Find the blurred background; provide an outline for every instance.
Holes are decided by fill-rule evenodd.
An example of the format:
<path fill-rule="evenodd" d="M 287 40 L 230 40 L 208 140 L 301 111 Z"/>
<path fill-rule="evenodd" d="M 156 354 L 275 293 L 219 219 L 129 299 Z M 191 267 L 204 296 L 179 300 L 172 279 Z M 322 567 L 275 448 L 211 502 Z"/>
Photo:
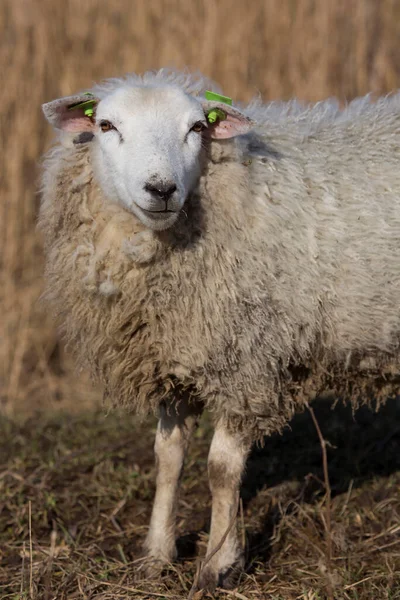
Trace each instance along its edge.
<path fill-rule="evenodd" d="M 244 102 L 260 92 L 265 100 L 296 97 L 312 102 L 333 95 L 345 101 L 368 92 L 379 94 L 398 88 L 400 79 L 400 2 L 393 0 L 256 0 L 247 3 L 233 0 L 80 0 L 0 0 L 1 140 L 2 153 L 0 218 L 1 268 L 0 308 L 1 312 L 0 347 L 0 411 L 11 416 L 50 406 L 71 409 L 99 401 L 99 394 L 78 377 L 56 336 L 52 321 L 40 306 L 43 264 L 40 238 L 34 229 L 39 201 L 38 180 L 40 157 L 50 144 L 52 133 L 41 113 L 41 103 L 86 87 L 103 78 L 168 66 L 199 70 L 219 83 L 227 94 Z"/>

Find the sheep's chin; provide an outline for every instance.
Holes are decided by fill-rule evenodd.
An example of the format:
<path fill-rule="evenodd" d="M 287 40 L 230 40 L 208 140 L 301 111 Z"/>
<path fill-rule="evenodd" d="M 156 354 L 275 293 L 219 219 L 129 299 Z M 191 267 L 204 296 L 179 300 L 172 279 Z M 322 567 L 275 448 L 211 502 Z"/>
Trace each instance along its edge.
<path fill-rule="evenodd" d="M 171 228 L 176 222 L 179 216 L 179 212 L 169 213 L 153 213 L 143 210 L 142 208 L 135 204 L 134 211 L 135 214 L 146 227 L 154 231 L 162 231 Z"/>

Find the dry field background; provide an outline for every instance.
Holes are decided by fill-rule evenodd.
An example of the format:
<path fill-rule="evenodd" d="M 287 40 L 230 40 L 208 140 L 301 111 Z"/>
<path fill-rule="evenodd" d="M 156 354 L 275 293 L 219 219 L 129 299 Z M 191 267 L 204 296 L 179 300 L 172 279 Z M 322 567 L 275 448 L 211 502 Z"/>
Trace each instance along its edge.
<path fill-rule="evenodd" d="M 136 548 L 142 539 L 149 513 L 154 474 L 151 455 L 153 421 L 139 428 L 134 418 L 114 414 L 104 418 L 99 410 L 100 394 L 77 376 L 57 339 L 52 322 L 38 301 L 42 288 L 42 243 L 34 228 L 38 205 L 37 181 L 39 157 L 51 142 L 51 132 L 41 116 L 40 106 L 44 101 L 82 89 L 100 78 L 165 66 L 190 67 L 218 80 L 227 94 L 243 101 L 260 91 L 265 99 L 297 97 L 312 101 L 333 95 L 345 100 L 369 92 L 386 93 L 400 86 L 400 2 L 396 0 L 160 0 L 0 0 L 1 143 L 0 202 L 1 285 L 0 290 L 0 389 L 1 459 L 0 536 L 0 598 L 186 598 L 195 567 L 190 549 L 195 539 L 203 550 L 208 499 L 204 469 L 209 427 L 205 420 L 190 458 L 179 515 L 183 563 L 159 582 L 132 584 Z M 345 411 L 327 414 L 320 408 L 321 426 L 328 438 L 337 442 L 338 449 L 331 452 L 330 470 L 333 493 L 334 565 L 327 565 L 323 529 L 324 493 L 320 482 L 320 453 L 317 438 L 305 416 L 294 422 L 292 434 L 273 442 L 267 455 L 254 455 L 244 489 L 244 527 L 250 549 L 248 573 L 241 582 L 237 598 L 322 599 L 335 587 L 334 598 L 400 598 L 400 554 L 399 448 L 400 415 L 397 403 L 391 403 L 376 419 L 364 411 L 356 422 Z M 189 503 L 196 510 L 196 517 L 190 516 Z M 220 591 L 220 598 L 236 597 Z"/>

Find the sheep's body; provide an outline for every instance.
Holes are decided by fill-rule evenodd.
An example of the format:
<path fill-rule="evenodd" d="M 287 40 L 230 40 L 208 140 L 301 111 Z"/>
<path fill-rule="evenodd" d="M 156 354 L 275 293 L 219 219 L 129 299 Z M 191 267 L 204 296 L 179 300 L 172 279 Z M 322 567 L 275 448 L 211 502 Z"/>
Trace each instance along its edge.
<path fill-rule="evenodd" d="M 293 104 L 250 105 L 242 110 L 257 123 L 253 131 L 234 140 L 210 141 L 202 159 L 202 174 L 174 226 L 160 233 L 146 228 L 136 216 L 117 203 L 108 201 L 92 172 L 92 144 L 74 144 L 71 138 L 53 150 L 46 159 L 40 222 L 46 244 L 48 295 L 81 366 L 86 362 L 114 402 L 128 406 L 140 413 L 156 412 L 168 402 L 202 401 L 214 414 L 217 430 L 208 460 L 215 507 L 209 550 L 217 543 L 231 518 L 249 440 L 282 428 L 297 408 L 327 388 L 352 401 L 354 405 L 400 392 L 400 94 L 371 103 L 368 98 L 356 101 L 341 111 L 332 100 L 308 108 Z M 192 416 L 175 416 L 174 426 L 164 411 L 156 444 L 161 472 L 147 547 L 151 557 L 164 562 L 173 558 L 173 505 L 187 438 L 183 432 L 193 428 Z M 201 584 L 213 588 L 221 574 L 240 562 L 237 539 L 231 533 L 223 550 L 210 563 Z M 115 81 L 94 91 L 101 98 L 120 85 L 136 85 L 137 78 L 124 83 Z M 177 83 L 194 95 L 202 92 L 202 86 L 178 76 Z M 165 444 L 175 443 L 178 463 L 168 463 Z M 163 469 L 177 471 L 173 486 L 161 483 Z M 147 78 L 146 85 L 158 85 L 163 77 Z"/>
<path fill-rule="evenodd" d="M 196 191 L 188 201 L 179 222 L 171 231 L 160 234 L 146 230 L 136 217 L 117 205 L 105 202 L 91 172 L 90 145 L 61 147 L 51 152 L 45 165 L 44 194 L 40 217 L 47 247 L 47 275 L 49 294 L 59 310 L 65 333 L 79 353 L 79 364 L 88 361 L 94 373 L 104 380 L 106 390 L 115 402 L 129 405 L 141 413 L 156 409 L 161 398 L 179 386 L 199 395 L 217 416 L 266 434 L 284 425 L 298 402 L 328 388 L 357 401 L 388 394 L 399 370 L 400 308 L 400 95 L 371 104 L 367 100 L 340 112 L 330 103 L 322 103 L 313 108 L 289 112 L 287 105 L 249 108 L 248 113 L 263 125 L 239 141 L 212 142 L 211 157 Z"/>

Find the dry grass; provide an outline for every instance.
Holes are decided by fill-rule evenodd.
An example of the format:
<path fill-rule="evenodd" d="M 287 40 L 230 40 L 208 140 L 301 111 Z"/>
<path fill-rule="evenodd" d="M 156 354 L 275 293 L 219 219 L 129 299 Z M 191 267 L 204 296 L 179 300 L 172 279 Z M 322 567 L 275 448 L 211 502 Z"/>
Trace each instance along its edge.
<path fill-rule="evenodd" d="M 0 475 L 2 483 L 2 498 L 0 502 L 0 580 L 1 598 L 79 599 L 152 598 L 187 599 L 196 570 L 195 552 L 204 555 L 209 519 L 209 499 L 205 463 L 211 432 L 207 417 L 203 420 L 189 454 L 178 511 L 179 561 L 155 582 L 135 580 L 140 546 L 146 532 L 154 489 L 153 443 L 154 423 L 138 424 L 134 417 L 91 411 L 73 416 L 58 415 L 46 420 L 35 418 L 21 422 L 5 419 L 0 424 Z M 286 434 L 272 438 L 265 449 L 255 449 L 250 458 L 242 492 L 244 535 L 247 541 L 246 574 L 240 579 L 236 596 L 219 590 L 214 597 L 221 599 L 323 600 L 332 588 L 335 600 L 393 600 L 400 597 L 400 403 L 390 402 L 377 416 L 365 409 L 358 412 L 353 421 L 350 410 L 340 407 L 333 412 L 325 401 L 313 406 L 323 434 L 337 448 L 328 450 L 330 466 L 332 559 L 328 569 L 326 549 L 323 473 L 319 440 L 309 413 L 296 416 Z"/>
<path fill-rule="evenodd" d="M 6 545 L 0 583 L 11 597 L 75 598 L 148 597 L 132 590 L 131 563 L 147 522 L 153 483 L 150 425 L 125 448 L 117 443 L 139 429 L 135 420 L 113 415 L 104 420 L 95 411 L 101 395 L 76 376 L 56 337 L 52 322 L 37 303 L 42 289 L 42 244 L 34 229 L 38 203 L 37 186 L 38 160 L 52 136 L 39 111 L 42 102 L 83 88 L 99 78 L 168 65 L 198 69 L 219 81 L 228 94 L 243 101 L 260 91 L 265 98 L 287 98 L 294 95 L 311 101 L 334 94 L 345 100 L 367 92 L 383 93 L 400 86 L 400 4 L 395 0 L 259 0 L 243 3 L 232 0 L 63 0 L 2 0 L 0 7 L 1 136 L 3 159 L 0 175 L 0 217 L 1 255 L 0 402 L 2 438 L 8 448 L 3 469 L 4 498 L 0 502 L 0 514 Z M 249 543 L 254 556 L 259 557 L 238 589 L 244 598 L 262 597 L 266 589 L 270 598 L 316 600 L 324 597 L 323 570 L 324 529 L 320 495 L 310 502 L 289 487 L 282 500 L 277 487 L 254 495 L 243 516 L 247 533 L 262 544 Z M 335 492 L 331 509 L 332 528 L 339 527 L 342 547 L 334 549 L 335 572 L 342 582 L 335 598 L 394 598 L 399 556 L 396 541 L 398 510 L 398 476 L 373 479 L 382 472 L 378 468 L 350 495 L 343 486 Z M 203 528 L 205 521 L 204 469 L 193 465 L 185 484 L 185 496 L 199 509 L 196 522 L 182 504 L 181 532 Z M 165 597 L 184 596 L 196 567 L 189 561 L 154 585 L 146 584 L 146 589 Z M 32 509 L 32 553 L 29 547 L 29 505 Z M 310 447 L 293 460 L 307 464 Z M 308 490 L 313 479 L 302 480 L 296 489 Z M 395 412 L 381 423 L 392 426 L 399 413 Z M 398 443 L 398 432 L 390 437 L 390 444 Z M 209 434 L 205 426 L 200 451 Z M 266 518 L 266 530 L 255 522 Z M 312 470 L 319 469 L 320 451 Z M 46 410 L 46 416 L 34 416 L 38 410 Z M 280 521 L 272 526 L 271 513 Z M 31 417 L 25 424 L 14 421 Z M 64 416 L 51 416 L 62 409 Z M 288 449 L 282 445 L 282 460 Z M 378 560 L 375 548 L 382 547 Z M 235 598 L 221 592 L 221 598 Z M 32 565 L 32 585 L 28 574 Z"/>

